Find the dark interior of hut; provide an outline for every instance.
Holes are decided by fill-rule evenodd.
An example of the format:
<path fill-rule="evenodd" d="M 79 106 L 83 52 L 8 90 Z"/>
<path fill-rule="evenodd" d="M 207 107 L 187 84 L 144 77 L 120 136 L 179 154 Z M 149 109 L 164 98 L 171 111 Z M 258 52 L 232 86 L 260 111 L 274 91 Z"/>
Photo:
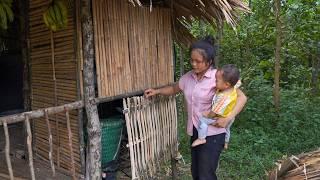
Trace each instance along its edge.
<path fill-rule="evenodd" d="M 125 118 L 123 114 L 123 103 L 122 99 L 117 100 L 99 104 L 98 109 L 101 124 L 102 136 L 102 149 L 103 153 L 102 162 L 102 168 L 103 172 L 107 179 L 111 179 L 116 176 L 123 178 L 130 178 L 131 171 L 130 166 L 130 160 L 128 148 L 127 149 L 128 139 L 127 132 L 125 124 Z M 115 154 L 115 159 L 111 161 L 103 159 L 108 158 L 108 154 Z M 118 123 L 108 123 L 109 122 L 115 121 L 122 122 L 121 126 L 117 126 Z M 119 145 L 115 148 L 112 148 L 111 142 Z M 115 132 L 120 128 L 121 128 L 120 134 Z"/>
<path fill-rule="evenodd" d="M 0 82 L 1 86 L 0 91 L 0 115 L 6 115 L 14 113 L 18 111 L 23 111 L 23 64 L 21 56 L 20 43 L 19 36 L 16 36 L 18 33 L 19 35 L 17 26 L 12 25 L 6 32 L 0 32 Z"/>

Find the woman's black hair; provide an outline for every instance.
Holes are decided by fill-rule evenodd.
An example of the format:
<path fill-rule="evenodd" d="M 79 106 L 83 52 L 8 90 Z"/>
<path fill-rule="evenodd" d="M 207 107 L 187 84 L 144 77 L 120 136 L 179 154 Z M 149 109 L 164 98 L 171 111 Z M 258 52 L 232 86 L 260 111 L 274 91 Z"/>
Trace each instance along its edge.
<path fill-rule="evenodd" d="M 214 44 L 215 43 L 215 39 L 211 36 L 206 36 L 205 38 L 196 42 L 191 45 L 190 52 L 192 52 L 192 50 L 198 49 L 200 54 L 204 57 L 205 61 L 206 61 L 212 65 L 212 66 L 216 65 L 214 63 L 214 59 L 216 55 L 216 48 Z"/>

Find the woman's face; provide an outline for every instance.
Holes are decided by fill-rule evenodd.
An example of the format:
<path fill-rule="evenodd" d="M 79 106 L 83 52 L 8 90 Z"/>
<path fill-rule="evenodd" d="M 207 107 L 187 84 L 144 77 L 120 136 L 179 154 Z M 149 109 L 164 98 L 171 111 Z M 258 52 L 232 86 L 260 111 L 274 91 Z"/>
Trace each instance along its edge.
<path fill-rule="evenodd" d="M 192 50 L 191 54 L 191 58 L 190 62 L 194 72 L 197 74 L 202 74 L 202 73 L 204 74 L 210 66 L 210 64 L 204 59 L 203 55 L 201 55 L 198 49 L 193 49 L 195 50 Z"/>

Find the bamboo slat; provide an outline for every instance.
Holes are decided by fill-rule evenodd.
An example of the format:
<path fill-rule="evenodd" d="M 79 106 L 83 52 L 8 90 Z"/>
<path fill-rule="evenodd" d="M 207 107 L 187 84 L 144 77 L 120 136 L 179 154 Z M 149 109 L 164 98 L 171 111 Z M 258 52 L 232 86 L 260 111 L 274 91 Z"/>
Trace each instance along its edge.
<path fill-rule="evenodd" d="M 177 152 L 177 122 L 175 97 L 156 97 L 150 100 L 146 99 L 143 97 L 133 97 L 129 98 L 123 99 L 123 104 L 128 136 L 128 145 L 130 153 L 131 168 L 132 174 L 132 179 L 153 179 L 158 172 L 161 166 L 172 157 L 175 157 Z"/>

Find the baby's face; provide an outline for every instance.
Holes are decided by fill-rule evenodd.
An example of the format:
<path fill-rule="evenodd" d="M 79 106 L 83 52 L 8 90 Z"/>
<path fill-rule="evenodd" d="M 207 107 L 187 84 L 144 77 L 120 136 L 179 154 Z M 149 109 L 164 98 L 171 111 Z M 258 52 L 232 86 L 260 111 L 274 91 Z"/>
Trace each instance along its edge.
<path fill-rule="evenodd" d="M 224 90 L 230 87 L 230 84 L 229 83 L 224 81 L 222 75 L 223 75 L 223 71 L 219 70 L 216 72 L 216 88 L 219 90 Z"/>

